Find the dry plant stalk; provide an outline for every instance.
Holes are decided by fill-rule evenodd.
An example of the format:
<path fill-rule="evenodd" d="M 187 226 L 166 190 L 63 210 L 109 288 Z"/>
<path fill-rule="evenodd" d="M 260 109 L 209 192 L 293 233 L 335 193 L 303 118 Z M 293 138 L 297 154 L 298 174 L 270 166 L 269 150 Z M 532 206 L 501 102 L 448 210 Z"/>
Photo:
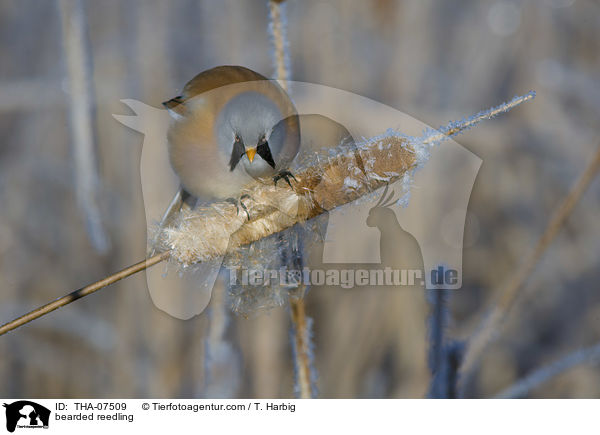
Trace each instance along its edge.
<path fill-rule="evenodd" d="M 91 61 L 87 55 L 85 46 L 86 22 L 81 0 L 73 1 L 61 0 L 59 4 L 60 8 L 63 40 L 67 65 L 70 105 L 70 125 L 75 173 L 76 199 L 85 217 L 89 236 L 93 246 L 100 253 L 106 253 L 110 246 L 109 239 L 103 228 L 100 210 L 97 200 L 99 182 L 96 153 L 94 146 L 93 117 L 93 94 L 91 88 L 90 77 L 92 76 Z"/>
<path fill-rule="evenodd" d="M 241 196 L 250 196 L 250 200 L 245 204 L 252 219 L 248 221 L 244 213 L 239 213 L 239 208 L 228 202 L 214 202 L 211 206 L 182 211 L 173 226 L 162 229 L 157 238 L 157 251 L 171 251 L 171 257 L 185 267 L 222 256 L 238 248 L 317 216 L 325 212 L 354 201 L 369 193 L 398 180 L 408 172 L 425 163 L 429 148 L 472 127 L 482 120 L 494 117 L 534 98 L 534 91 L 525 95 L 515 97 L 511 101 L 435 130 L 427 130 L 422 137 L 408 137 L 394 131 L 366 140 L 355 148 L 339 146 L 327 157 L 314 159 L 296 172 L 292 188 L 281 182 L 275 186 L 270 178 L 255 180 L 243 189 Z"/>
<path fill-rule="evenodd" d="M 305 310 L 304 297 L 290 297 L 290 310 L 294 333 L 295 361 L 297 376 L 297 383 L 300 398 L 310 398 L 314 396 L 311 386 L 311 357 L 309 353 L 310 339 Z M 288 91 L 288 82 L 290 78 L 290 60 L 287 36 L 285 8 L 284 0 L 269 0 L 269 29 L 272 37 L 273 49 L 273 58 L 275 69 L 275 76 L 284 90 Z"/>
<path fill-rule="evenodd" d="M 274 186 L 271 180 L 258 180 L 250 184 L 242 193 L 249 193 L 254 199 L 248 203 L 248 210 L 253 219 L 247 222 L 245 214 L 238 212 L 235 206 L 227 202 L 216 203 L 208 207 L 180 213 L 173 227 L 164 228 L 156 239 L 161 252 L 143 261 L 26 314 L 0 327 L 0 335 L 124 278 L 165 260 L 171 258 L 185 266 L 226 254 L 231 250 L 287 228 L 337 207 L 354 201 L 385 185 L 401 178 L 406 172 L 423 164 L 423 148 L 430 147 L 473 126 L 480 121 L 491 118 L 533 98 L 535 94 L 531 92 L 501 105 L 439 129 L 428 131 L 421 137 L 409 137 L 393 132 L 368 140 L 355 149 L 338 149 L 338 153 L 324 161 L 317 160 L 295 175 L 297 182 L 293 182 L 294 189 L 283 185 Z"/>
<path fill-rule="evenodd" d="M 299 398 L 304 399 L 309 399 L 313 397 L 314 393 L 311 381 L 311 358 L 309 330 L 306 317 L 304 299 L 302 298 L 291 298 L 290 303 L 291 319 L 293 324 L 294 332 L 293 336 L 295 348 L 296 367 L 297 375 L 297 381 L 299 392 Z"/>
<path fill-rule="evenodd" d="M 317 216 L 336 207 L 352 202 L 377 189 L 400 179 L 405 172 L 415 167 L 417 162 L 414 149 L 406 138 L 397 135 L 365 143 L 357 150 L 344 150 L 330 159 L 323 167 L 319 165 L 310 166 L 295 174 L 296 182 L 292 182 L 293 188 L 282 182 L 275 186 L 271 179 L 255 180 L 242 191 L 242 195 L 248 195 L 251 199 L 244 202 L 252 219 L 248 221 L 246 215 L 239 212 L 239 208 L 228 202 L 219 202 L 206 207 L 183 211 L 174 226 L 165 228 L 159 236 L 158 251 L 171 251 L 171 258 L 185 267 L 222 256 L 238 247 L 246 245 Z M 353 181 L 348 186 L 348 179 Z"/>
<path fill-rule="evenodd" d="M 116 282 L 148 268 L 165 260 L 169 257 L 169 252 L 164 252 L 159 254 L 128 267 L 108 277 L 70 293 L 30 312 L 10 322 L 0 326 L 0 336 L 14 329 L 51 312 L 59 308 L 95 292 Z"/>
<path fill-rule="evenodd" d="M 269 30 L 271 34 L 274 47 L 273 57 L 275 69 L 275 78 L 280 81 L 281 86 L 287 91 L 287 83 L 290 78 L 290 63 L 286 31 L 285 14 L 285 0 L 269 0 Z"/>
<path fill-rule="evenodd" d="M 465 376 L 462 387 L 462 392 L 467 387 L 485 351 L 499 334 L 505 319 L 520 293 L 519 292 L 529 277 L 542 256 L 549 246 L 585 192 L 600 170 L 600 146 L 579 179 L 574 185 L 566 197 L 555 210 L 543 233 L 532 252 L 521 265 L 517 272 L 500 292 L 499 298 L 488 317 L 484 319 L 470 341 L 463 363 L 462 371 Z"/>
<path fill-rule="evenodd" d="M 531 390 L 575 367 L 585 364 L 597 364 L 600 360 L 600 342 L 591 347 L 577 350 L 536 370 L 523 378 L 517 381 L 512 385 L 499 393 L 494 398 L 498 399 L 521 398 L 527 396 Z"/>

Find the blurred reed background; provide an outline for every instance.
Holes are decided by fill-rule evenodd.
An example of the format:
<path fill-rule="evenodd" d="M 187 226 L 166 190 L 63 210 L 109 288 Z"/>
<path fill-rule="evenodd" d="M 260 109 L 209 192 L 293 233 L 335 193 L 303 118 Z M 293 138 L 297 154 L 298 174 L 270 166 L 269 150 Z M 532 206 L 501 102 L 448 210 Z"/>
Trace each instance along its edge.
<path fill-rule="evenodd" d="M 143 138 L 111 118 L 113 113 L 127 113 L 119 99 L 130 98 L 158 107 L 198 72 L 220 64 L 240 64 L 272 77 L 267 1 L 130 0 L 72 1 L 0 0 L 0 322 L 8 321 L 30 309 L 144 258 L 147 236 L 138 166 Z M 537 99 L 456 139 L 484 160 L 471 199 L 465 232 L 463 288 L 448 295 L 447 335 L 458 340 L 468 339 L 500 290 L 536 243 L 554 207 L 564 198 L 598 146 L 600 111 L 600 3 L 593 0 L 470 1 L 389 0 L 287 1 L 292 79 L 332 86 L 372 98 L 436 127 L 535 88 Z M 286 307 L 246 318 L 222 313 L 222 290 L 217 291 L 209 311 L 187 322 L 172 318 L 153 306 L 142 275 L 130 278 L 0 338 L 0 395 L 7 397 L 292 397 L 294 384 Z M 541 366 L 600 341 L 600 295 L 598 291 L 600 241 L 600 183 L 595 180 L 528 281 L 498 338 L 489 348 L 465 393 L 467 397 L 491 397 Z M 428 344 L 426 295 L 385 289 L 312 289 L 306 299 L 308 314 L 313 318 L 320 394 L 324 398 L 424 397 L 431 388 L 426 355 Z M 528 392 L 529 397 L 600 397 L 600 368 L 593 364 L 580 364 Z"/>

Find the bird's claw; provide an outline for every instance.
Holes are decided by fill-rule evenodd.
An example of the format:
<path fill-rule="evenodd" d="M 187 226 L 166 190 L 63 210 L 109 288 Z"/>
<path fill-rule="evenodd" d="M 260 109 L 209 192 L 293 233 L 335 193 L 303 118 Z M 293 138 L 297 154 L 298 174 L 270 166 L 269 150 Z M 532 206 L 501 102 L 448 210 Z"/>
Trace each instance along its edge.
<path fill-rule="evenodd" d="M 290 180 L 290 176 L 293 180 L 297 182 L 297 181 L 293 174 L 286 170 L 280 172 L 276 175 L 273 178 L 274 184 L 277 185 L 277 183 L 280 179 L 284 179 L 290 187 L 291 189 L 292 187 Z"/>
<path fill-rule="evenodd" d="M 246 194 L 244 194 L 240 196 L 240 198 L 239 203 L 245 212 L 247 216 L 248 221 L 252 220 L 251 219 L 250 215 L 246 206 L 243 202 L 243 199 L 252 199 L 250 195 Z"/>
<path fill-rule="evenodd" d="M 226 198 L 225 201 L 235 205 L 237 213 L 238 216 L 240 212 L 240 207 L 243 209 L 247 216 L 248 222 L 251 218 L 247 207 L 243 202 L 243 198 L 244 199 L 248 198 L 251 199 L 250 195 L 246 194 L 242 194 L 244 195 L 241 195 L 239 201 L 234 198 Z"/>

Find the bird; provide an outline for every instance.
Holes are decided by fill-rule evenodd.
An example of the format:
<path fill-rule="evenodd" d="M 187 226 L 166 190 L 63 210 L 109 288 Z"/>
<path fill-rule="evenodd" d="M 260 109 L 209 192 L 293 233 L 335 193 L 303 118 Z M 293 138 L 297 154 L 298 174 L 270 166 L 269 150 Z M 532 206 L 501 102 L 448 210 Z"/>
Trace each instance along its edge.
<path fill-rule="evenodd" d="M 288 169 L 300 146 L 300 132 L 299 119 L 295 106 L 286 91 L 275 81 L 245 67 L 226 65 L 212 68 L 198 74 L 185 85 L 181 94 L 163 103 L 172 118 L 167 134 L 170 165 L 181 181 L 180 201 L 186 201 L 190 198 L 203 201 L 228 200 L 238 196 L 243 186 L 254 179 L 272 179 L 276 185 L 281 178 L 291 186 L 292 175 Z"/>
<path fill-rule="evenodd" d="M 148 240 L 148 257 L 153 257 L 162 246 L 163 229 L 177 225 L 189 215 L 181 211 L 236 198 L 239 213 L 244 208 L 249 221 L 250 216 L 242 201 L 243 186 L 254 179 L 276 183 L 283 178 L 289 185 L 294 178 L 292 172 L 299 171 L 305 163 L 319 157 L 328 158 L 328 149 L 342 144 L 356 151 L 356 146 L 348 128 L 321 114 L 299 114 L 289 95 L 277 82 L 247 68 L 239 66 L 219 66 L 200 73 L 190 80 L 177 96 L 164 102 L 160 115 L 160 119 L 146 119 L 143 125 L 164 125 L 166 130 L 161 129 L 155 146 L 163 146 L 165 166 L 171 165 L 180 185 L 172 185 L 165 178 L 174 194 Z M 148 285 L 156 306 L 179 318 L 189 318 L 202 312 L 210 299 L 210 293 L 223 264 L 233 264 L 238 254 L 242 266 L 264 260 L 262 267 L 271 269 L 303 270 L 305 250 L 323 238 L 326 225 L 319 219 L 318 228 L 293 229 L 256 242 L 233 253 L 196 264 L 184 273 L 168 274 L 151 271 L 147 274 Z M 290 291 L 294 288 L 273 281 L 261 287 L 229 283 L 231 296 L 240 302 L 235 305 L 238 312 L 251 312 L 253 308 L 266 307 L 284 299 L 268 296 Z M 166 174 L 161 164 L 159 171 L 150 171 L 152 178 L 161 180 Z M 133 126 L 131 117 L 117 117 Z M 170 122 L 162 124 L 166 117 Z M 152 220 L 159 216 L 152 214 Z"/>

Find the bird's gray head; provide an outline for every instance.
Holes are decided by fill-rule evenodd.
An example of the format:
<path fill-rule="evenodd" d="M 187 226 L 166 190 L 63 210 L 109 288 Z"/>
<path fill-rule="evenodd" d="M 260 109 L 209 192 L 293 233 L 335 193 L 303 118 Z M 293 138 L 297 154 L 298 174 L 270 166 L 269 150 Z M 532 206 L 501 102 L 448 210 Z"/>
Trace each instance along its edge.
<path fill-rule="evenodd" d="M 216 131 L 218 144 L 221 151 L 230 157 L 229 165 L 232 172 L 240 163 L 250 176 L 258 177 L 271 175 L 279 169 L 281 155 L 286 139 L 286 128 L 285 117 L 275 103 L 265 95 L 257 92 L 249 91 L 240 94 L 230 100 L 221 111 L 216 122 Z"/>

